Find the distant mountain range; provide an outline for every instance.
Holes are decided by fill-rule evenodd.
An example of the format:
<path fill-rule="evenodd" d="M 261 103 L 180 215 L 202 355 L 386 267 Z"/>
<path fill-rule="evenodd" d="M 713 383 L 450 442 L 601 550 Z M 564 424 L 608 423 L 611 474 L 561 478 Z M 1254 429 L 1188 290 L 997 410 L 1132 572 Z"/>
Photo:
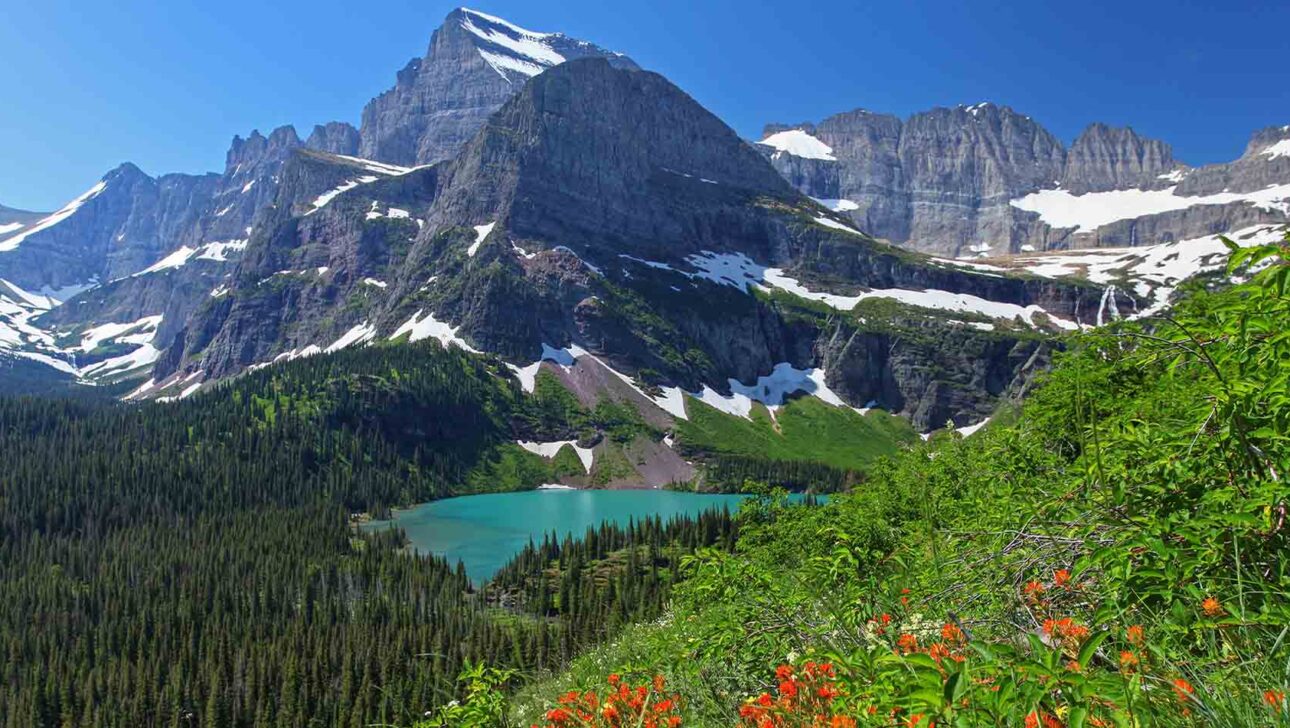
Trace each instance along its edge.
<path fill-rule="evenodd" d="M 921 112 L 906 119 L 859 110 L 836 115 L 816 124 L 768 125 L 759 145 L 785 177 L 803 192 L 827 201 L 867 232 L 915 250 L 954 256 L 986 256 L 1052 249 L 1149 245 L 1183 240 L 1264 223 L 1283 223 L 1290 219 L 1290 125 L 1256 131 L 1238 161 L 1192 168 L 1175 159 L 1167 143 L 1142 137 L 1132 130 L 1091 123 L 1068 150 L 1036 121 L 1005 106 L 983 103 Z"/>
<path fill-rule="evenodd" d="M 117 385 L 136 397 L 180 398 L 251 368 L 353 346 L 430 338 L 496 357 L 530 390 L 539 371 L 551 373 L 588 404 L 605 397 L 632 403 L 659 425 L 689 417 L 699 402 L 740 418 L 806 394 L 835 406 L 904 413 L 919 430 L 978 422 L 1043 368 L 1059 332 L 1160 308 L 1181 279 L 1217 265 L 1224 251 L 1215 234 L 1230 232 L 1252 241 L 1276 236 L 1290 205 L 1290 127 L 1261 131 L 1236 163 L 1191 169 L 1174 161 L 1168 145 L 1093 124 L 1068 151 L 1030 118 L 991 104 L 935 110 L 905 120 L 856 110 L 815 124 L 771 125 L 758 143 L 745 140 L 670 82 L 617 53 L 562 35 L 530 31 L 482 13 L 459 8 L 434 33 L 427 53 L 399 71 L 395 86 L 366 105 L 360 130 L 340 121 L 319 125 L 303 142 L 291 126 L 234 139 L 222 174 L 149 176 L 127 163 L 54 214 L 0 210 L 0 391 Z"/>

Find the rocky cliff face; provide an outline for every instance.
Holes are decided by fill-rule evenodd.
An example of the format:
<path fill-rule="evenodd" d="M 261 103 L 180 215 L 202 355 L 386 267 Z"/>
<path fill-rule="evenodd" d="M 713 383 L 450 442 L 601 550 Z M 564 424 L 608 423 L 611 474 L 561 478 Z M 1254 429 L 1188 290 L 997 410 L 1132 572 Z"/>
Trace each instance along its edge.
<path fill-rule="evenodd" d="M 360 136 L 358 130 L 348 123 L 342 122 L 330 122 L 324 125 L 316 125 L 304 145 L 309 148 L 333 154 L 352 156 L 359 154 Z"/>
<path fill-rule="evenodd" d="M 1033 250 L 1168 243 L 1262 223 L 1290 220 L 1290 155 L 1278 154 L 1276 145 L 1290 135 L 1286 128 L 1271 128 L 1256 134 L 1242 158 L 1232 163 L 1191 169 L 1176 161 L 1168 144 L 1102 124 L 1091 124 L 1067 150 L 1035 121 L 1006 107 L 981 104 L 918 113 L 905 120 L 860 110 L 840 114 L 816 124 L 767 126 L 759 147 L 792 185 L 847 215 L 866 231 L 912 249 L 958 257 L 980 257 Z"/>
<path fill-rule="evenodd" d="M 612 58 L 617 65 L 634 68 L 634 63 L 625 57 L 562 34 L 529 31 L 492 16 L 465 9 L 453 10 L 434 34 L 425 57 L 413 60 L 397 75 L 396 86 L 370 102 L 363 111 L 359 156 L 405 166 L 425 165 L 453 157 L 497 109 L 523 87 L 525 80 L 563 61 L 592 56 Z"/>
<path fill-rule="evenodd" d="M 1163 177 L 1180 165 L 1173 159 L 1171 146 L 1163 142 L 1142 137 L 1129 128 L 1113 128 L 1101 123 L 1095 123 L 1086 128 L 1076 140 L 1067 154 L 1062 186 L 1075 194 L 1121 189 L 1159 187 Z"/>

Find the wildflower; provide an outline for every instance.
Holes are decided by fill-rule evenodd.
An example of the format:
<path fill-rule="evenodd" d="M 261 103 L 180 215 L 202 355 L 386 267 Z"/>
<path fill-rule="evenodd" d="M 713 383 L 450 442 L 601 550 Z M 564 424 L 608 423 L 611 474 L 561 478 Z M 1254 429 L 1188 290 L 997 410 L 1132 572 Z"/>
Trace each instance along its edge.
<path fill-rule="evenodd" d="M 793 669 L 791 665 L 783 664 L 776 668 L 776 679 L 782 682 L 790 679 L 793 674 Z"/>
<path fill-rule="evenodd" d="M 771 696 L 767 693 L 763 692 L 758 699 L 758 703 L 764 707 L 768 707 L 773 704 L 773 700 Z"/>
<path fill-rule="evenodd" d="M 964 639 L 964 634 L 960 628 L 955 624 L 951 623 L 946 623 L 941 630 L 941 635 L 943 640 L 950 643 L 956 643 Z"/>
<path fill-rule="evenodd" d="M 917 649 L 917 639 L 913 634 L 905 633 L 900 635 L 897 641 L 898 646 L 907 654 Z"/>
<path fill-rule="evenodd" d="M 1064 728 L 1063 724 L 1056 716 L 1046 713 L 1042 716 L 1044 727 L 1047 728 Z"/>
<path fill-rule="evenodd" d="M 857 724 L 854 719 L 844 716 L 833 716 L 829 724 L 829 728 L 856 728 Z"/>
<path fill-rule="evenodd" d="M 1220 601 L 1211 596 L 1202 601 L 1201 606 L 1203 612 L 1206 616 L 1215 617 L 1222 615 L 1224 611 Z"/>
<path fill-rule="evenodd" d="M 1057 587 L 1068 588 L 1070 584 L 1070 580 L 1071 576 L 1069 570 L 1065 569 L 1059 569 L 1054 572 L 1054 581 Z"/>
<path fill-rule="evenodd" d="M 1041 594 L 1045 589 L 1044 585 L 1040 582 L 1036 580 L 1032 580 L 1023 585 L 1023 594 L 1030 596 Z"/>
<path fill-rule="evenodd" d="M 1033 711 L 1025 716 L 1025 728 L 1039 728 L 1039 717 L 1037 713 Z"/>
<path fill-rule="evenodd" d="M 933 659 L 939 663 L 941 660 L 949 655 L 949 649 L 942 643 L 938 642 L 932 644 L 928 651 L 928 655 Z"/>
<path fill-rule="evenodd" d="M 798 689 L 796 682 L 789 680 L 779 684 L 778 688 L 781 695 L 785 697 L 792 698 L 797 695 Z"/>
<path fill-rule="evenodd" d="M 1268 690 L 1263 693 L 1264 702 L 1268 704 L 1273 710 L 1275 714 L 1280 715 L 1286 701 L 1286 695 L 1285 691 Z"/>
<path fill-rule="evenodd" d="M 906 721 L 906 726 L 909 728 L 914 728 L 920 724 L 924 718 L 924 714 L 916 713 L 909 716 Z"/>
<path fill-rule="evenodd" d="M 608 682 L 611 686 L 615 686 L 621 681 L 621 676 L 615 673 L 608 676 Z"/>
<path fill-rule="evenodd" d="M 1187 702 L 1194 692 L 1194 688 L 1189 682 L 1182 678 L 1178 678 L 1173 681 L 1173 689 L 1177 697 L 1180 702 Z"/>
<path fill-rule="evenodd" d="M 1141 645 L 1144 640 L 1144 628 L 1140 625 L 1132 625 L 1127 628 L 1127 639 L 1130 644 L 1137 645 Z"/>
<path fill-rule="evenodd" d="M 570 712 L 562 708 L 553 708 L 546 713 L 546 718 L 548 721 L 557 723 L 569 720 L 571 716 Z"/>
<path fill-rule="evenodd" d="M 1131 670 L 1140 664 L 1139 658 L 1132 651 L 1122 651 L 1120 654 L 1120 663 L 1121 669 L 1127 671 Z"/>
<path fill-rule="evenodd" d="M 832 685 L 826 684 L 817 689 L 817 696 L 826 701 L 829 701 L 836 697 L 840 694 L 838 689 Z"/>

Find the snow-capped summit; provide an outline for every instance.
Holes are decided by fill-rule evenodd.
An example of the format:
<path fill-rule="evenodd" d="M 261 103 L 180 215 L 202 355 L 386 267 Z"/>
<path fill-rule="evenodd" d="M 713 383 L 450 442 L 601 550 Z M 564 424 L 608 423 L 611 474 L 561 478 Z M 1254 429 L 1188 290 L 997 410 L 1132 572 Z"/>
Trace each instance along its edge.
<path fill-rule="evenodd" d="M 531 77 L 566 61 L 588 57 L 603 57 L 620 68 L 637 68 L 636 64 L 623 55 L 561 33 L 529 30 L 504 19 L 466 8 L 459 8 L 451 12 L 435 32 L 425 57 L 414 59 L 398 74 L 396 86 L 373 100 L 363 111 L 359 156 L 394 164 L 410 166 L 429 164 L 453 157 L 493 112 L 514 95 Z"/>

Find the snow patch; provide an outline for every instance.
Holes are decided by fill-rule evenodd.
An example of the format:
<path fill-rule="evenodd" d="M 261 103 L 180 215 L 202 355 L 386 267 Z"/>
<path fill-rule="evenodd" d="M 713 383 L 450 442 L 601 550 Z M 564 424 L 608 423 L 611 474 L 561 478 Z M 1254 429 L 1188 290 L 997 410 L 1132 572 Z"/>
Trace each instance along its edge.
<path fill-rule="evenodd" d="M 1271 159 L 1275 159 L 1283 156 L 1290 157 L 1290 139 L 1283 139 L 1266 148 L 1259 153 L 1262 155 L 1267 156 Z"/>
<path fill-rule="evenodd" d="M 776 149 L 778 153 L 785 153 L 802 158 L 829 161 L 837 161 L 832 148 L 817 138 L 801 129 L 793 129 L 771 134 L 758 143 Z"/>
<path fill-rule="evenodd" d="M 415 167 L 406 167 L 384 163 L 373 160 L 351 156 L 338 154 L 332 156 L 360 166 L 366 171 L 386 176 L 400 176 L 416 169 Z"/>
<path fill-rule="evenodd" d="M 814 222 L 827 227 L 857 235 L 864 235 L 861 232 L 851 226 L 823 216 L 814 217 Z"/>
<path fill-rule="evenodd" d="M 516 441 L 518 445 L 528 451 L 548 459 L 553 459 L 564 446 L 572 447 L 583 465 L 586 472 L 590 474 L 594 460 L 594 455 L 591 448 L 579 447 L 574 439 L 566 441 L 541 442 L 523 441 Z"/>
<path fill-rule="evenodd" d="M 812 198 L 817 202 L 834 212 L 841 213 L 852 211 L 860 209 L 860 205 L 852 200 L 844 199 L 830 199 Z"/>
<path fill-rule="evenodd" d="M 405 333 L 409 335 L 408 341 L 413 343 L 430 338 L 435 338 L 446 348 L 451 345 L 455 345 L 468 352 L 475 353 L 481 353 L 455 334 L 461 327 L 454 327 L 444 322 L 437 320 L 432 313 L 427 314 L 422 318 L 423 311 L 419 311 L 391 334 L 390 339 L 397 339 Z"/>
<path fill-rule="evenodd" d="M 1175 194 L 1176 186 L 1161 190 L 1126 189 L 1076 195 L 1061 189 L 1043 190 L 1010 201 L 1010 205 L 1022 210 L 1037 213 L 1044 222 L 1056 228 L 1077 228 L 1089 231 L 1117 221 L 1180 210 L 1199 205 L 1220 205 L 1244 202 L 1266 210 L 1290 213 L 1290 184 L 1283 184 L 1248 193 L 1235 193 L 1225 192 L 1202 196 L 1181 196 Z"/>
<path fill-rule="evenodd" d="M 360 177 L 356 179 L 347 181 L 341 185 L 320 195 L 312 202 L 312 209 L 306 212 L 306 216 L 311 215 L 328 204 L 339 195 L 362 185 L 377 181 L 378 177 L 369 175 Z"/>
<path fill-rule="evenodd" d="M 376 328 L 368 322 L 354 326 L 324 350 L 327 353 L 332 353 L 343 349 L 355 344 L 365 343 L 373 339 L 376 335 Z"/>
<path fill-rule="evenodd" d="M 474 242 L 469 247 L 467 251 L 468 257 L 474 257 L 479 247 L 492 231 L 497 223 L 495 222 L 483 225 L 473 226 L 476 234 Z"/>
<path fill-rule="evenodd" d="M 202 247 L 197 259 L 214 261 L 219 262 L 227 262 L 229 252 L 240 252 L 245 250 L 250 240 L 243 239 L 239 240 L 220 241 L 209 243 Z"/>

